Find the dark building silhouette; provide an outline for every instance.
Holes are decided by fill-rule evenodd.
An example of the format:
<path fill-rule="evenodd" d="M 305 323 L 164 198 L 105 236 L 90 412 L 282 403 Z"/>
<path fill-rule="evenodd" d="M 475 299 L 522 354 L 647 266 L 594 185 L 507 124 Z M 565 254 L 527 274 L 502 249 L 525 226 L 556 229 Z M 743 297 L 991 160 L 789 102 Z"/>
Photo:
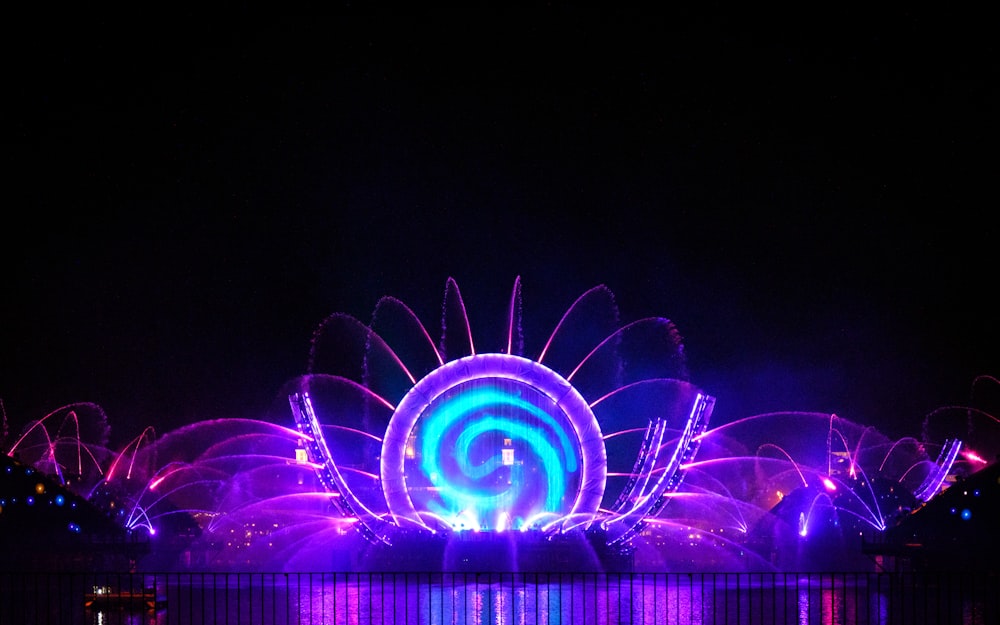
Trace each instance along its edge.
<path fill-rule="evenodd" d="M 884 540 L 874 544 L 868 544 L 864 547 L 869 554 L 884 557 L 891 567 L 943 571 L 973 571 L 994 572 L 1000 571 L 1000 479 L 1000 461 L 990 465 L 961 479 L 885 532 Z"/>
<path fill-rule="evenodd" d="M 0 454 L 0 555 L 0 571 L 57 570 L 127 570 L 133 568 L 148 546 L 148 541 L 133 535 L 88 501 L 66 489 L 34 468 L 4 454 Z"/>

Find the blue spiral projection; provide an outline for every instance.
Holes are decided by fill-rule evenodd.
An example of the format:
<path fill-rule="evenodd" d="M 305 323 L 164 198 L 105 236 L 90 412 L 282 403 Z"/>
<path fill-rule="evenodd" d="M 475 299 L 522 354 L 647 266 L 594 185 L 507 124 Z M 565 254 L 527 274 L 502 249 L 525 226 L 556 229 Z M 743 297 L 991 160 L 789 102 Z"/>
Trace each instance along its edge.
<path fill-rule="evenodd" d="M 517 381 L 485 378 L 457 385 L 428 405 L 414 429 L 419 451 L 406 471 L 411 497 L 416 505 L 454 529 L 522 529 L 534 520 L 562 514 L 578 485 L 579 452 L 567 420 L 550 414 L 554 406 L 543 394 Z"/>
<path fill-rule="evenodd" d="M 446 365 L 420 382 L 398 407 L 383 445 L 383 482 L 393 517 L 433 528 L 449 530 L 521 530 L 545 528 L 577 514 L 585 516 L 596 510 L 596 489 L 603 488 L 603 447 L 598 426 L 587 406 L 563 379 L 541 366 L 510 355 L 477 355 L 451 366 Z M 588 444 L 581 440 L 581 432 L 586 432 Z"/>
<path fill-rule="evenodd" d="M 476 386 L 475 390 L 450 393 L 448 398 L 435 404 L 425 413 L 420 446 L 420 469 L 436 490 L 439 500 L 427 502 L 432 513 L 445 518 L 465 519 L 477 529 L 494 528 L 506 525 L 516 529 L 538 513 L 558 513 L 567 494 L 567 481 L 578 469 L 577 452 L 566 431 L 567 423 L 560 423 L 543 409 L 523 398 L 527 389 L 512 381 L 473 382 L 462 386 Z M 524 474 L 524 466 L 537 475 L 535 480 L 512 479 Z"/>

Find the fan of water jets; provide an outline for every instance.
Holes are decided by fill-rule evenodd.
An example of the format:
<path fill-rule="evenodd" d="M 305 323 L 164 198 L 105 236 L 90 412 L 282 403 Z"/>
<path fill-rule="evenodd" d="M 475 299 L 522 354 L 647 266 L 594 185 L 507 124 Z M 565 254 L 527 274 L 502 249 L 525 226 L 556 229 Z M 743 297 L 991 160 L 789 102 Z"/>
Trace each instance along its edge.
<path fill-rule="evenodd" d="M 996 458 L 999 427 L 993 408 L 998 381 L 987 376 L 975 379 L 971 406 L 947 406 L 927 416 L 921 438 L 890 440 L 872 428 L 829 414 L 790 412 L 751 416 L 708 429 L 710 405 L 695 429 L 687 418 L 665 420 L 652 439 L 650 424 L 690 406 L 697 389 L 688 381 L 681 341 L 673 325 L 660 317 L 621 326 L 610 290 L 598 286 L 577 299 L 532 360 L 570 380 L 599 421 L 606 462 L 601 502 L 585 521 L 591 526 L 618 529 L 611 536 L 634 547 L 637 568 L 663 570 L 801 568 L 845 552 L 844 542 L 891 525 L 962 472 L 971 473 Z M 109 449 L 107 419 L 99 406 L 83 403 L 60 408 L 6 439 L 4 451 L 85 497 L 133 531 L 155 533 L 165 558 L 180 558 L 185 566 L 210 568 L 247 566 L 304 570 L 337 566 L 338 558 L 370 540 L 359 524 L 381 533 L 394 526 L 390 508 L 379 488 L 382 438 L 398 404 L 416 382 L 446 364 L 478 353 L 456 284 L 448 280 L 440 339 L 435 341 L 408 307 L 391 297 L 378 302 L 371 323 L 365 325 L 343 314 L 324 319 L 315 335 L 309 373 L 288 383 L 285 395 L 311 391 L 324 413 L 317 434 L 288 419 L 282 424 L 242 418 L 201 421 L 159 436 L 151 427 L 121 448 Z M 497 352 L 524 357 L 519 280 L 508 310 L 508 324 Z M 344 505 L 345 490 L 369 511 L 361 515 Z M 658 413 L 648 399 L 681 398 Z M 327 442 L 328 456 L 308 453 L 318 438 Z M 340 475 L 333 488 L 327 479 L 332 465 Z"/>

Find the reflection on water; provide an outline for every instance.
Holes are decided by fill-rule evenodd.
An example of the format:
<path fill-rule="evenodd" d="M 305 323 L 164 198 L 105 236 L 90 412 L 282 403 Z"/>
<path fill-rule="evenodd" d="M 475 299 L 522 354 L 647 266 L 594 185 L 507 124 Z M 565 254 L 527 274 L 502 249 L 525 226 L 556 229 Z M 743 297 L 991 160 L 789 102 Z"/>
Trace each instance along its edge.
<path fill-rule="evenodd" d="M 142 606 L 83 608 L 84 586 L 92 579 L 58 578 L 28 581 L 0 573 L 0 623 L 85 623 L 89 625 L 338 625 L 342 624 L 459 625 L 610 625 L 614 624 L 695 625 L 714 623 L 739 624 L 866 624 L 957 623 L 977 625 L 1000 622 L 1000 600 L 996 575 L 814 574 L 450 574 L 198 574 L 151 574 L 121 581 L 153 589 L 165 602 L 152 610 Z"/>

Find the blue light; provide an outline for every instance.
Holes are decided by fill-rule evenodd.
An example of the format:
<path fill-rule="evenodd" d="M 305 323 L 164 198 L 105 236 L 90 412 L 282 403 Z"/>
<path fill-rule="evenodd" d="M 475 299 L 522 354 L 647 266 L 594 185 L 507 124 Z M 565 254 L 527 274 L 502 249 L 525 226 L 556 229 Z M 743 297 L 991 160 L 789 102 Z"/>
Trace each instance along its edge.
<path fill-rule="evenodd" d="M 435 515 L 451 519 L 461 518 L 463 525 L 478 528 L 509 526 L 520 530 L 526 518 L 541 511 L 560 514 L 568 493 L 568 476 L 579 471 L 580 459 L 567 427 L 544 409 L 522 397 L 531 387 L 507 380 L 499 382 L 504 389 L 491 385 L 464 389 L 463 393 L 445 397 L 425 415 L 420 452 L 420 469 L 441 500 L 424 502 Z M 485 448 L 482 444 L 493 434 L 501 436 L 519 447 L 532 464 L 536 463 L 542 482 L 525 481 L 521 464 L 505 467 L 499 449 Z M 535 495 L 542 495 L 545 501 L 535 501 Z M 500 470 L 505 469 L 510 472 L 506 477 Z M 454 446 L 443 453 L 444 446 Z"/>
<path fill-rule="evenodd" d="M 962 510 L 961 515 L 962 520 L 968 520 L 971 518 L 972 514 L 970 509 L 967 508 Z"/>
<path fill-rule="evenodd" d="M 61 506 L 65 503 L 65 499 L 63 495 L 62 494 L 58 494 L 55 498 L 55 502 L 57 506 Z"/>

